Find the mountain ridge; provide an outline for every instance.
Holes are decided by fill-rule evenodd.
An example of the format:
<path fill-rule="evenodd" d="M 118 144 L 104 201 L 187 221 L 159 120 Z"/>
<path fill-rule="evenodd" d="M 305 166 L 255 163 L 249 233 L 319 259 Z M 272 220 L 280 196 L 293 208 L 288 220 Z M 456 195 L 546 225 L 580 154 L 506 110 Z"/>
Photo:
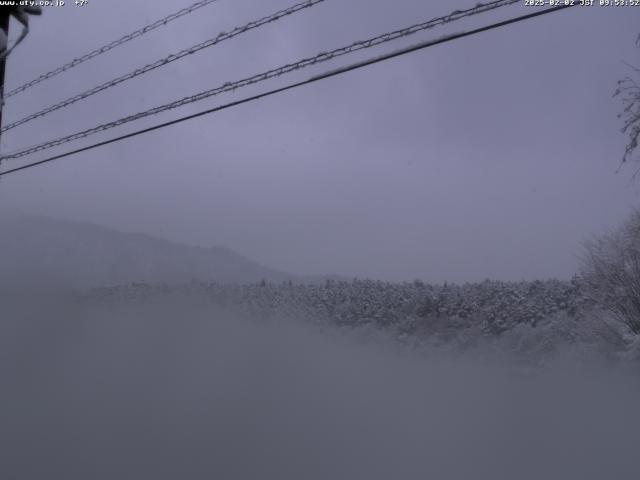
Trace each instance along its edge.
<path fill-rule="evenodd" d="M 139 232 L 124 232 L 89 222 L 82 222 L 31 215 L 4 215 L 0 232 L 0 284 L 34 281 L 72 287 L 86 287 L 105 286 L 141 282 L 177 284 L 194 280 L 224 283 L 252 283 L 261 281 L 274 282 L 319 283 L 336 276 L 310 275 L 306 276 L 296 275 L 263 265 L 244 256 L 225 246 L 191 246 Z"/>

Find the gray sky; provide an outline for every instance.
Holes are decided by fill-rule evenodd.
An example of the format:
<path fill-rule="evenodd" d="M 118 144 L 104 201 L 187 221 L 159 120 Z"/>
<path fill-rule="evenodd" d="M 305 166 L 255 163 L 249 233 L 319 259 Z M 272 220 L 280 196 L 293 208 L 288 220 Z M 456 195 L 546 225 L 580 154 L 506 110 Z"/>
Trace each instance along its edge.
<path fill-rule="evenodd" d="M 577 265 L 576 254 L 583 238 L 618 224 L 638 201 L 638 187 L 631 183 L 631 168 L 615 174 L 625 143 L 617 117 L 621 101 L 611 98 L 618 79 L 631 71 L 622 61 L 640 63 L 634 42 L 640 30 L 640 7 L 578 7 L 446 44 L 290 92 L 4 178 L 0 186 L 0 204 L 7 209 L 97 223 L 129 231 L 140 231 L 194 245 L 225 245 L 260 262 L 295 273 L 334 273 L 396 280 L 463 281 L 571 276 Z M 7 151 L 80 130 L 335 47 L 471 6 L 476 2 L 397 0 L 330 1 L 197 54 L 2 135 L 2 149 Z M 291 4 L 293 0 L 222 0 L 8 100 L 3 122 L 10 122 L 156 59 Z M 192 3 L 188 0 L 157 1 L 92 0 L 84 7 L 46 8 L 43 17 L 33 20 L 31 34 L 9 59 L 7 90 L 94 48 Z M 89 143 L 202 109 L 412 43 L 534 10 L 520 5 L 480 16 L 282 79 L 228 94 L 91 139 Z M 29 157 L 31 162 L 54 152 Z M 127 5 L 127 15 L 115 8 Z"/>

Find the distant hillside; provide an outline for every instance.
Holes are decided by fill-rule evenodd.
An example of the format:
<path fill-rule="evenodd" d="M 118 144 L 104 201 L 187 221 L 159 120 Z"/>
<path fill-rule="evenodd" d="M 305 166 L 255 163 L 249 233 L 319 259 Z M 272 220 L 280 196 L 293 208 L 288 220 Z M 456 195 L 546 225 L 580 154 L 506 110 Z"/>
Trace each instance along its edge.
<path fill-rule="evenodd" d="M 0 285 L 20 284 L 24 281 L 75 287 L 103 286 L 141 282 L 181 283 L 195 280 L 228 283 L 253 283 L 264 279 L 270 282 L 295 281 L 323 281 L 318 277 L 299 277 L 258 264 L 224 247 L 199 248 L 182 245 L 143 234 L 124 233 L 92 224 L 57 220 L 39 217 L 12 217 L 2 219 L 0 234 Z"/>

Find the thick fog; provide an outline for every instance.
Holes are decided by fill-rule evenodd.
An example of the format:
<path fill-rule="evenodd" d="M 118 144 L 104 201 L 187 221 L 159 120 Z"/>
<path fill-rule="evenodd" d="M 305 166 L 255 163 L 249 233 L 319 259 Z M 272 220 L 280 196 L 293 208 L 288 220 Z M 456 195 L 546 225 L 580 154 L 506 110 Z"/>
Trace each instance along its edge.
<path fill-rule="evenodd" d="M 640 8 L 592 6 L 568 9 L 433 48 L 4 177 L 0 183 L 0 479 L 359 479 L 588 480 L 640 478 L 637 450 L 640 443 L 640 215 L 632 216 L 623 230 L 596 243 L 577 276 L 582 241 L 620 223 L 638 200 L 633 165 L 618 170 L 627 139 L 621 132 L 621 100 L 612 96 L 618 80 L 637 71 Z M 1 154 L 82 130 L 322 52 L 472 6 L 441 0 L 328 0 L 29 123 L 1 134 Z M 3 126 L 108 80 L 295 3 L 289 0 L 221 0 L 8 99 L 2 113 Z M 68 2 L 64 8 L 46 8 L 7 62 L 6 91 L 143 25 L 191 4 L 192 0 Z M 534 11 L 522 3 L 244 89 L 25 158 L 3 162 L 0 171 L 218 105 L 411 44 Z"/>
<path fill-rule="evenodd" d="M 305 324 L 242 318 L 211 307 L 202 299 L 175 299 L 126 304 L 67 303 L 51 297 L 38 306 L 4 302 L 14 319 L 2 322 L 0 371 L 3 377 L 0 441 L 0 465 L 3 479 L 46 478 L 82 479 L 143 478 L 165 479 L 186 478 L 310 478 L 573 479 L 636 478 L 640 472 L 636 457 L 640 426 L 637 409 L 640 387 L 636 376 L 570 369 L 560 365 L 538 376 L 513 376 L 501 365 L 475 358 L 454 359 L 432 352 L 401 349 L 382 335 L 373 336 Z"/>
<path fill-rule="evenodd" d="M 224 245 L 265 265 L 296 274 L 333 274 L 399 280 L 419 278 L 434 282 L 571 277 L 577 267 L 576 251 L 583 238 L 617 224 L 628 212 L 638 193 L 630 182 L 631 167 L 616 174 L 625 144 L 617 115 L 623 106 L 612 96 L 617 80 L 633 72 L 623 61 L 636 64 L 639 8 L 579 7 L 446 44 L 304 88 L 4 178 L 0 190 L 2 208 L 97 223 L 128 231 L 140 231 L 183 243 L 202 246 Z M 475 2 L 352 0 L 345 2 L 330 1 L 201 52 L 2 135 L 2 148 L 5 152 L 80 130 L 295 60 L 470 6 Z M 3 114 L 5 124 L 157 59 L 294 3 L 286 0 L 221 0 L 8 100 Z M 32 19 L 30 35 L 8 59 L 7 90 L 192 2 L 188 0 L 131 2 L 92 2 L 83 7 L 46 8 L 42 17 Z M 533 11 L 519 4 L 426 33 L 355 56 L 360 59 L 422 40 Z M 286 83 L 284 78 L 142 122 L 148 125 Z M 289 80 L 302 79 L 353 60 L 344 59 L 294 74 Z"/>

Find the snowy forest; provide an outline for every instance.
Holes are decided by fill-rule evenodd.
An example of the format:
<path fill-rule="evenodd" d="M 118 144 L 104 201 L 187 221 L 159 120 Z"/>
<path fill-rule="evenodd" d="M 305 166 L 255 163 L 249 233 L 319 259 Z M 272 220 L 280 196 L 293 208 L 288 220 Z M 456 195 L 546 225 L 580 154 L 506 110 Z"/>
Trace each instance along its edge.
<path fill-rule="evenodd" d="M 211 306 L 263 319 L 282 318 L 310 320 L 314 323 L 358 331 L 382 331 L 400 343 L 412 346 L 438 346 L 462 352 L 489 348 L 529 365 L 542 365 L 569 350 L 579 351 L 582 356 L 594 356 L 613 362 L 634 362 L 640 359 L 640 213 L 636 212 L 618 230 L 584 243 L 583 270 L 568 282 L 554 279 L 514 282 L 485 280 L 479 283 L 433 285 L 419 281 L 395 283 L 356 278 L 351 281 L 326 279 L 323 284 L 296 284 L 291 280 L 274 283 L 263 280 L 249 284 L 233 284 L 199 281 L 179 285 L 137 283 L 93 289 L 82 298 L 114 303 L 144 301 L 170 296 L 194 296 L 207 299 Z"/>

